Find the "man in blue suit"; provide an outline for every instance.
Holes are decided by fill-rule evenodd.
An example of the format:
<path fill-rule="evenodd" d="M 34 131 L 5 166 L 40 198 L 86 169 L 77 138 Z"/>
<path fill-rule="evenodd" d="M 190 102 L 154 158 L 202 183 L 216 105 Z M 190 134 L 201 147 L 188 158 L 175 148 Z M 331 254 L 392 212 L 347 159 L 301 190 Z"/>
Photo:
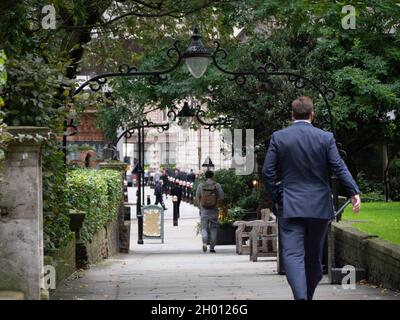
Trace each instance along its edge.
<path fill-rule="evenodd" d="M 333 134 L 316 128 L 311 124 L 315 115 L 311 98 L 302 96 L 292 102 L 292 118 L 294 122 L 291 126 L 276 132 L 272 135 L 263 168 L 263 178 L 267 188 L 273 200 L 278 206 L 278 220 L 282 261 L 295 300 L 312 300 L 315 289 L 322 277 L 322 267 L 321 260 L 324 242 L 328 226 L 330 220 L 334 219 L 334 212 L 331 191 L 328 180 L 328 170 L 333 171 L 352 199 L 353 212 L 357 213 L 361 208 L 360 192 L 358 187 L 340 156 L 336 146 Z"/>

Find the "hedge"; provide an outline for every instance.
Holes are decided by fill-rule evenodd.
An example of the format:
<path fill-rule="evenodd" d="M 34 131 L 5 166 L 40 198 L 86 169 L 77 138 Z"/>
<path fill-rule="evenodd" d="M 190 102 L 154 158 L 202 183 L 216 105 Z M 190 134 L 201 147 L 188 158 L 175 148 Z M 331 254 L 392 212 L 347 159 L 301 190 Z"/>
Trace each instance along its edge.
<path fill-rule="evenodd" d="M 76 169 L 69 172 L 67 178 L 68 194 L 71 207 L 77 210 L 86 212 L 85 220 L 81 232 L 82 239 L 86 241 L 90 241 L 95 233 L 96 233 L 107 223 L 117 217 L 119 208 L 123 194 L 122 185 L 122 177 L 119 172 L 112 170 Z"/>

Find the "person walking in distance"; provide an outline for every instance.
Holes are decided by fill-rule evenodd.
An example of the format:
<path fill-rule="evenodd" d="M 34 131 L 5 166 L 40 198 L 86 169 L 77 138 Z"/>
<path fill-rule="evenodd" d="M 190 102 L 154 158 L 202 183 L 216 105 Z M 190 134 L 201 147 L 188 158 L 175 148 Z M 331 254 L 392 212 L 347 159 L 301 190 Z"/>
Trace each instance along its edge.
<path fill-rule="evenodd" d="M 196 178 L 196 176 L 193 170 L 194 169 L 191 169 L 189 174 L 187 176 L 187 181 L 192 182 L 194 182 Z"/>
<path fill-rule="evenodd" d="M 166 210 L 167 210 L 164 203 L 163 198 L 162 180 L 158 180 L 155 185 L 155 187 L 154 194 L 156 199 L 155 201 L 155 205 L 157 205 L 160 203 L 163 209 Z"/>
<path fill-rule="evenodd" d="M 340 156 L 332 133 L 318 129 L 311 124 L 315 116 L 312 99 L 304 95 L 292 102 L 292 119 L 294 123 L 287 128 L 274 132 L 270 141 L 263 168 L 263 178 L 267 189 L 278 208 L 277 213 L 282 263 L 286 273 L 287 279 L 296 300 L 312 300 L 316 288 L 322 277 L 322 266 L 321 261 L 324 242 L 329 222 L 334 218 L 334 213 L 331 189 L 329 185 L 327 171 L 331 170 L 338 178 L 352 199 L 353 212 L 358 213 L 361 207 L 360 192 L 358 187 Z M 283 179 L 279 185 L 279 175 Z"/>
<path fill-rule="evenodd" d="M 211 171 L 206 171 L 205 174 L 206 181 L 199 184 L 197 188 L 195 202 L 200 208 L 200 212 L 202 244 L 202 249 L 205 254 L 208 248 L 207 249 L 208 240 L 210 240 L 210 253 L 215 253 L 215 247 L 217 239 L 218 208 L 218 203 L 224 199 L 224 193 L 220 184 L 214 181 L 214 173 Z M 210 229 L 210 239 L 208 237 L 208 229 Z"/>

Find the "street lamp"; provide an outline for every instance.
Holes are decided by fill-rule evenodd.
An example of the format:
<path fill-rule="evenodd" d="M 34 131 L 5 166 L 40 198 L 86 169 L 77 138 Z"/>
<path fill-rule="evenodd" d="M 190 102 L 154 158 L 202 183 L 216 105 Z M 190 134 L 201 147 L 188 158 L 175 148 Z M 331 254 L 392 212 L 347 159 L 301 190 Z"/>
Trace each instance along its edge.
<path fill-rule="evenodd" d="M 258 177 L 254 177 L 251 182 L 252 187 L 253 189 L 257 189 L 259 184 L 259 182 Z"/>
<path fill-rule="evenodd" d="M 198 78 L 202 77 L 206 70 L 208 66 L 210 58 L 212 55 L 209 49 L 204 46 L 201 40 L 201 36 L 199 32 L 198 28 L 195 28 L 192 36 L 192 40 L 190 45 L 187 49 L 182 56 L 190 73 L 191 73 L 193 77 Z"/>
<path fill-rule="evenodd" d="M 214 167 L 214 164 L 212 162 L 210 157 L 208 155 L 207 157 L 202 165 L 202 167 L 207 167 L 207 169 L 208 171 L 210 167 Z"/>

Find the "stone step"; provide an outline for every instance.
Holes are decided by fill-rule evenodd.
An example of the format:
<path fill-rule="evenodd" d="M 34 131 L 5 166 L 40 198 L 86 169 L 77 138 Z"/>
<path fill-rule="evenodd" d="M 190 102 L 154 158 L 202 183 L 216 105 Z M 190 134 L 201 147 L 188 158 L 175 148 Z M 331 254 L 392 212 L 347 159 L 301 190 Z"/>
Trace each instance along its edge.
<path fill-rule="evenodd" d="M 0 300 L 24 300 L 24 294 L 23 292 L 15 291 L 0 291 Z"/>

